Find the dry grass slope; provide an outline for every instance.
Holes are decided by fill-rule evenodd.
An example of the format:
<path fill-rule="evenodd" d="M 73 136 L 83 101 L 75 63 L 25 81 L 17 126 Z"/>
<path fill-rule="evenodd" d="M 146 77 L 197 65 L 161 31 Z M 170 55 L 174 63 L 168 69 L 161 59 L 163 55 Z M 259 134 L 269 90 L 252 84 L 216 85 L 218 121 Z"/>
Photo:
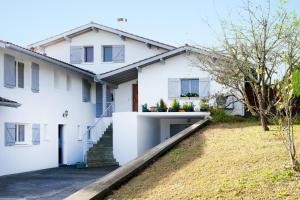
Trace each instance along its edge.
<path fill-rule="evenodd" d="M 241 123 L 228 124 L 219 124 L 211 125 L 182 142 L 169 152 L 126 184 L 114 192 L 108 199 L 300 199 L 300 174 L 291 171 L 285 168 L 288 164 L 287 152 L 274 127 L 270 132 L 264 133 L 257 124 L 246 122 Z M 296 126 L 296 137 L 297 141 L 296 146 L 300 150 L 300 126 Z"/>

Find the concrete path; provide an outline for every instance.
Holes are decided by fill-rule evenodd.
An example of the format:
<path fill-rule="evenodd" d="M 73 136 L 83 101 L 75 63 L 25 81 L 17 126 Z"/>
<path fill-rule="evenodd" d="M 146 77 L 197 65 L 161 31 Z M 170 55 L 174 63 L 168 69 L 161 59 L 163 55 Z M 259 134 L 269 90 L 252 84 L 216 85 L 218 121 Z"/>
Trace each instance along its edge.
<path fill-rule="evenodd" d="M 25 173 L 14 175 L 0 176 L 0 200 L 5 199 L 26 199 L 31 200 L 42 199 L 53 200 L 62 199 L 77 191 L 83 187 L 93 182 L 101 177 L 106 175 L 116 169 L 117 167 L 94 168 L 86 169 L 77 169 L 73 167 L 62 167 L 60 168 L 56 168 Z"/>

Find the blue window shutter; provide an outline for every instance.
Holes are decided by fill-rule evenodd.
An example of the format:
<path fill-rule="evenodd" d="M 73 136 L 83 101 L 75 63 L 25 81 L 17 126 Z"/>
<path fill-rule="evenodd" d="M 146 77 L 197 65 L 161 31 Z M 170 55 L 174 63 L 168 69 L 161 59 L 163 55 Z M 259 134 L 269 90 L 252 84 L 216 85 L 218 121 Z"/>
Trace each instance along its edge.
<path fill-rule="evenodd" d="M 11 146 L 15 145 L 16 139 L 16 124 L 14 123 L 5 123 L 5 146 Z"/>
<path fill-rule="evenodd" d="M 32 75 L 32 81 L 31 88 L 32 92 L 36 92 L 35 93 L 39 92 L 39 65 L 35 63 L 32 63 L 31 68 L 32 68 L 32 72 L 31 77 Z"/>
<path fill-rule="evenodd" d="M 40 143 L 40 124 L 33 124 L 32 127 L 32 144 L 35 145 L 39 145 Z"/>
<path fill-rule="evenodd" d="M 12 56 L 7 54 L 4 54 L 4 86 L 7 87 L 12 88 L 16 86 L 16 70 L 15 57 Z"/>
<path fill-rule="evenodd" d="M 96 117 L 98 118 L 102 115 L 103 111 L 103 97 L 102 84 L 97 83 L 96 86 Z"/>
<path fill-rule="evenodd" d="M 210 94 L 210 79 L 208 78 L 199 78 L 199 95 L 201 98 L 205 98 L 209 96 Z"/>
<path fill-rule="evenodd" d="M 113 62 L 120 62 L 120 63 L 125 61 L 125 46 L 123 45 L 117 45 L 113 46 L 112 52 L 113 56 Z"/>
<path fill-rule="evenodd" d="M 179 90 L 180 84 L 180 79 L 176 78 L 169 78 L 168 81 L 168 96 L 169 100 L 171 98 L 177 98 L 181 95 L 179 94 L 180 92 L 180 88 Z"/>
<path fill-rule="evenodd" d="M 80 64 L 82 63 L 83 53 L 83 47 L 81 46 L 71 46 L 70 49 L 70 63 L 73 64 Z"/>

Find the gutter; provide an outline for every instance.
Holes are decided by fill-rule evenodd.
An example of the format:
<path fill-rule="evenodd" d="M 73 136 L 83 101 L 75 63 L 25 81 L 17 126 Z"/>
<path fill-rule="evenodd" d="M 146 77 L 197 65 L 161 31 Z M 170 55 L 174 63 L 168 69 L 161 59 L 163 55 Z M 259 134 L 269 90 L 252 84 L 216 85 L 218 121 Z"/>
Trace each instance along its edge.
<path fill-rule="evenodd" d="M 18 103 L 4 102 L 0 102 L 0 106 L 12 107 L 16 108 L 22 105 Z"/>

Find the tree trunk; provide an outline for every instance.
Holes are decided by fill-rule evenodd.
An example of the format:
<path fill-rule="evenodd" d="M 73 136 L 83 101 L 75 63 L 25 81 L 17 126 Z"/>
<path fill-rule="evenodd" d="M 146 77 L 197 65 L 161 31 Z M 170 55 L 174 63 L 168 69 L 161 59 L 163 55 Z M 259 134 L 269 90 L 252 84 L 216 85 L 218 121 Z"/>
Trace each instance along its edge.
<path fill-rule="evenodd" d="M 265 103 L 260 92 L 258 92 L 257 99 L 258 97 L 259 110 L 260 120 L 262 127 L 264 131 L 269 131 L 268 122 L 267 123 L 267 118 L 264 112 L 265 112 Z"/>
<path fill-rule="evenodd" d="M 286 112 L 287 122 L 286 129 L 288 149 L 291 161 L 291 166 L 293 170 L 298 171 L 300 170 L 298 161 L 296 157 L 296 151 L 294 143 L 293 127 L 292 116 L 291 99 L 286 107 Z"/>
<path fill-rule="evenodd" d="M 269 129 L 266 116 L 264 115 L 263 111 L 261 111 L 259 112 L 260 116 L 260 120 L 262 127 L 264 131 L 269 131 Z"/>

